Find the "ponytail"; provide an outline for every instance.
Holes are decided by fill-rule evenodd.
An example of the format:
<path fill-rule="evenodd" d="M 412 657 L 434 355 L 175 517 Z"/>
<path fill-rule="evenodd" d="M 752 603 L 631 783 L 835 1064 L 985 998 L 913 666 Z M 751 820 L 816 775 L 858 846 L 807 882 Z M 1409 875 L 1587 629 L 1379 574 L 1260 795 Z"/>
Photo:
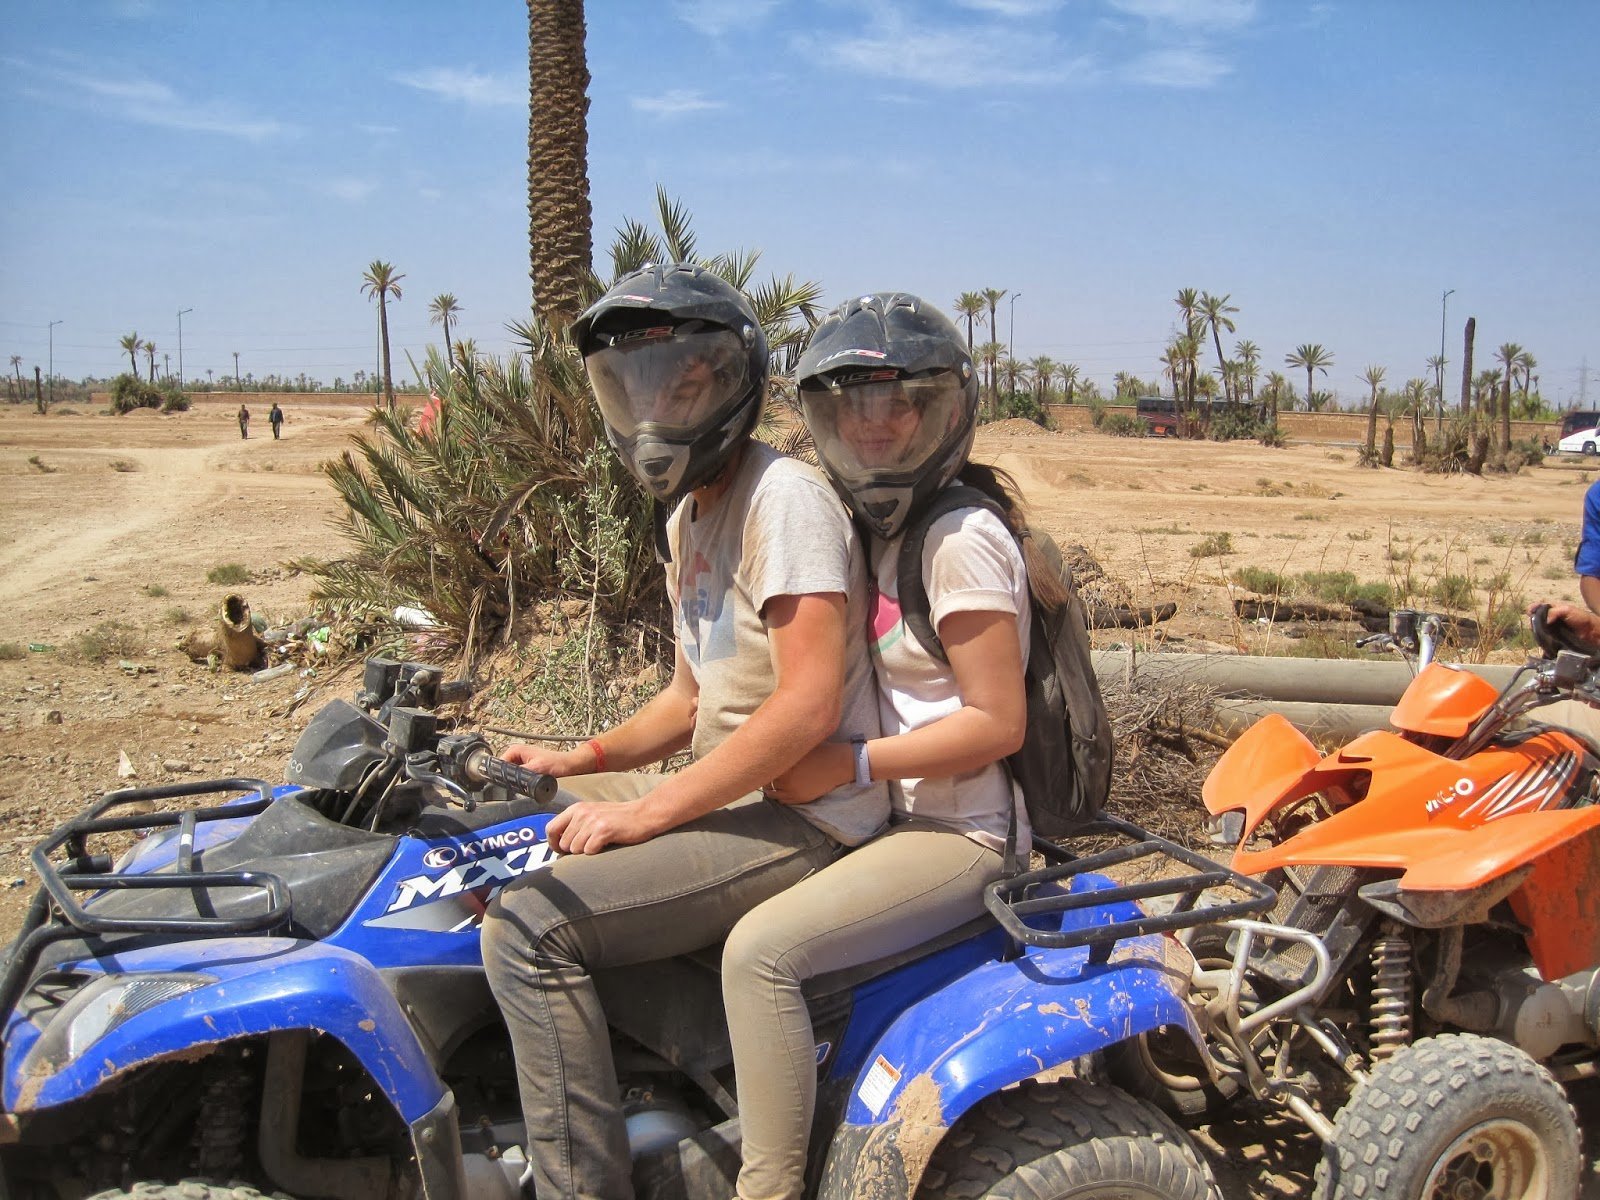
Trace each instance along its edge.
<path fill-rule="evenodd" d="M 955 477 L 960 482 L 981 492 L 996 502 L 1002 509 L 1006 523 L 1021 546 L 1031 594 L 1040 607 L 1049 612 L 1054 612 L 1068 603 L 1070 596 L 1058 572 L 1045 558 L 1031 536 L 1018 484 L 1010 474 L 994 466 L 969 460 Z"/>

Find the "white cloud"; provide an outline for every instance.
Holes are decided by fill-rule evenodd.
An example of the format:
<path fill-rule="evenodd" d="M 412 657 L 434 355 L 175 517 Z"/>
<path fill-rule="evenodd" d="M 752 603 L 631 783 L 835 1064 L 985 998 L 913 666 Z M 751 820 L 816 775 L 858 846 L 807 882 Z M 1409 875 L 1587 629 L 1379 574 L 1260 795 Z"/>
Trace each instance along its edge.
<path fill-rule="evenodd" d="M 162 81 L 130 75 L 115 75 L 115 68 L 76 63 L 57 68 L 9 57 L 0 62 L 20 75 L 58 85 L 37 95 L 49 102 L 163 128 L 210 133 L 256 141 L 295 133 L 294 128 L 274 119 L 249 116 L 224 100 L 187 98 Z"/>
<path fill-rule="evenodd" d="M 955 0 L 959 7 L 1009 18 L 1024 18 L 1047 15 L 1059 9 L 1065 0 Z"/>
<path fill-rule="evenodd" d="M 346 177 L 321 181 L 321 190 L 336 199 L 351 203 L 362 203 L 372 196 L 377 189 L 377 181 L 359 178 Z"/>
<path fill-rule="evenodd" d="M 875 15 L 868 30 L 856 36 L 808 35 L 796 39 L 796 46 L 818 66 L 841 67 L 871 76 L 948 88 L 1049 85 L 1082 81 L 1094 72 L 1088 57 L 1070 55 L 1054 34 L 1034 29 L 1023 30 L 995 27 L 933 27 L 923 19 L 909 20 L 897 9 L 886 6 Z"/>
<path fill-rule="evenodd" d="M 450 100 L 476 107 L 495 107 L 525 105 L 528 99 L 527 84 L 525 78 L 481 73 L 471 68 L 441 68 L 424 69 L 394 76 L 395 82 Z"/>
<path fill-rule="evenodd" d="M 1250 23 L 1256 16 L 1257 0 L 1108 0 L 1111 7 L 1125 14 L 1140 17 L 1157 26 L 1220 30 L 1238 28 Z"/>
<path fill-rule="evenodd" d="M 778 0 L 674 0 L 672 7 L 675 16 L 705 36 L 717 38 L 736 31 L 746 31 L 764 22 L 777 6 Z"/>
<path fill-rule="evenodd" d="M 395 126 L 364 123 L 358 123 L 354 128 L 359 132 L 378 137 L 394 136 L 401 132 L 400 128 Z"/>
<path fill-rule="evenodd" d="M 1209 88 L 1232 72 L 1232 67 L 1210 50 L 1200 47 L 1155 49 L 1137 57 L 1123 68 L 1122 75 L 1131 82 L 1154 86 L 1180 88 Z"/>
<path fill-rule="evenodd" d="M 684 89 L 674 89 L 656 96 L 635 96 L 630 99 L 631 106 L 638 111 L 662 118 L 672 118 L 699 112 L 714 110 L 724 107 L 721 102 L 708 99 L 696 91 Z"/>

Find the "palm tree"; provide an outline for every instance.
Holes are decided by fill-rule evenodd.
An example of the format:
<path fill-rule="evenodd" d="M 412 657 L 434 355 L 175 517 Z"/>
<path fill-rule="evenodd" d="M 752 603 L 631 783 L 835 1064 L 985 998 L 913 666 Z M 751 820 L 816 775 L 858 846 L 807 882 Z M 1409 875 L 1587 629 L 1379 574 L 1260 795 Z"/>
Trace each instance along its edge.
<path fill-rule="evenodd" d="M 1524 350 L 1517 357 L 1515 365 L 1522 372 L 1522 384 L 1521 391 L 1526 405 L 1530 391 L 1533 370 L 1537 367 L 1537 359 L 1529 352 Z"/>
<path fill-rule="evenodd" d="M 1511 443 L 1510 434 L 1510 419 L 1511 391 L 1518 358 L 1525 352 L 1520 345 L 1513 343 L 1503 343 L 1497 351 L 1495 357 L 1503 365 L 1504 377 L 1500 400 L 1500 438 L 1499 445 L 1502 452 L 1508 451 Z"/>
<path fill-rule="evenodd" d="M 1425 366 L 1433 374 L 1437 382 L 1435 394 L 1438 405 L 1436 417 L 1436 433 L 1442 434 L 1443 398 L 1443 390 L 1444 370 L 1448 360 L 1443 355 L 1432 355 L 1427 358 Z"/>
<path fill-rule="evenodd" d="M 979 292 L 965 291 L 959 295 L 953 307 L 958 316 L 966 320 L 967 343 L 968 353 L 971 358 L 973 351 L 973 321 L 983 313 L 985 306 L 985 297 Z"/>
<path fill-rule="evenodd" d="M 383 382 L 388 409 L 393 413 L 395 405 L 392 381 L 390 347 L 386 309 L 388 298 L 400 299 L 402 294 L 398 282 L 406 276 L 395 273 L 393 266 L 381 260 L 374 260 L 363 275 L 362 292 L 370 298 L 376 299 L 379 309 L 381 360 Z"/>
<path fill-rule="evenodd" d="M 157 348 L 153 341 L 147 341 L 143 343 L 143 349 L 147 357 L 149 381 L 153 386 L 154 383 L 154 360 Z"/>
<path fill-rule="evenodd" d="M 1285 357 L 1285 364 L 1291 367 L 1304 368 L 1307 374 L 1307 385 L 1306 396 L 1308 411 L 1311 410 L 1312 396 L 1315 372 L 1320 370 L 1324 375 L 1333 363 L 1333 356 L 1321 344 L 1302 344 Z"/>
<path fill-rule="evenodd" d="M 581 311 L 593 269 L 592 214 L 587 173 L 587 125 L 589 72 L 586 64 L 584 6 L 582 0 L 528 0 L 530 102 L 528 172 L 530 267 L 535 312 L 550 328 L 561 329 Z"/>
<path fill-rule="evenodd" d="M 1160 360 L 1165 372 L 1172 382 L 1174 403 L 1182 404 L 1183 392 L 1182 384 L 1186 374 L 1186 362 L 1179 344 L 1179 339 L 1174 338 L 1166 347 Z"/>
<path fill-rule="evenodd" d="M 1050 381 L 1054 376 L 1057 363 L 1048 356 L 1040 355 L 1029 361 L 1027 365 L 1035 384 L 1037 401 L 1041 408 L 1046 403 Z"/>
<path fill-rule="evenodd" d="M 430 324 L 442 323 L 446 362 L 453 361 L 450 336 L 450 320 L 462 311 L 452 293 L 442 293 L 434 298 L 429 304 Z"/>
<path fill-rule="evenodd" d="M 1198 308 L 1199 315 L 1211 332 L 1223 384 L 1225 401 L 1231 404 L 1234 397 L 1228 387 L 1228 379 L 1220 341 L 1220 328 L 1226 328 L 1231 334 L 1237 330 L 1229 315 L 1238 312 L 1238 308 L 1227 304 L 1232 295 L 1217 297 L 1206 291 L 1200 296 Z"/>
<path fill-rule="evenodd" d="M 134 378 L 138 378 L 137 354 L 142 345 L 142 341 L 136 331 L 122 337 L 119 343 L 120 347 L 130 355 L 130 361 Z"/>
<path fill-rule="evenodd" d="M 22 361 L 22 356 L 14 353 L 10 358 L 10 364 L 13 368 L 16 382 L 16 394 L 13 402 L 20 402 L 23 395 L 23 384 L 20 372 L 20 365 Z"/>
<path fill-rule="evenodd" d="M 1271 425 L 1274 430 L 1278 427 L 1277 415 L 1282 403 L 1282 399 L 1288 391 L 1288 380 L 1282 373 L 1274 371 L 1269 373 L 1264 390 L 1264 395 L 1270 403 L 1271 417 Z"/>
<path fill-rule="evenodd" d="M 1119 371 L 1114 374 L 1113 383 L 1116 398 L 1120 399 L 1127 395 L 1137 396 L 1139 391 L 1137 384 L 1137 377 L 1126 371 Z"/>
<path fill-rule="evenodd" d="M 1413 378 L 1407 381 L 1404 390 L 1405 401 L 1412 420 L 1412 436 L 1411 461 L 1416 464 L 1422 464 L 1426 452 L 1425 414 L 1429 385 L 1425 378 Z"/>
<path fill-rule="evenodd" d="M 1370 387 L 1370 399 L 1363 465 L 1376 465 L 1376 427 L 1378 408 L 1378 392 L 1387 371 L 1383 366 L 1368 365 L 1361 378 Z"/>
<path fill-rule="evenodd" d="M 996 326 L 996 312 L 998 301 L 1007 294 L 1007 290 L 988 287 L 981 290 L 989 313 L 990 335 L 989 379 L 990 385 L 990 412 L 992 417 L 997 408 L 998 398 L 998 381 L 997 362 L 993 348 L 998 345 Z"/>
<path fill-rule="evenodd" d="M 1075 403 L 1075 389 L 1081 372 L 1077 363 L 1058 363 L 1056 367 L 1056 372 L 1060 379 L 1065 403 L 1070 405 Z"/>
<path fill-rule="evenodd" d="M 1241 366 L 1241 377 L 1245 384 L 1249 403 L 1253 406 L 1255 399 L 1254 385 L 1260 365 L 1260 349 L 1252 340 L 1240 340 L 1235 347 L 1235 353 Z"/>

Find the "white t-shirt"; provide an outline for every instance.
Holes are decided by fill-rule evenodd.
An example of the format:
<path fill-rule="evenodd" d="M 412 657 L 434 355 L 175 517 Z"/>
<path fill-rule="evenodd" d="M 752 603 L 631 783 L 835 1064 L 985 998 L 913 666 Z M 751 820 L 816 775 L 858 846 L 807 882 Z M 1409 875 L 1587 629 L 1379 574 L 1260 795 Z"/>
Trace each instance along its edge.
<path fill-rule="evenodd" d="M 988 510 L 973 508 L 946 513 L 931 524 L 923 545 L 923 573 L 934 629 L 949 613 L 967 611 L 1012 613 L 1025 667 L 1031 619 L 1026 570 L 1017 542 L 1000 518 Z M 889 542 L 874 540 L 875 585 L 870 598 L 873 661 L 876 669 L 881 720 L 885 736 L 919 728 L 960 709 L 963 704 L 952 668 L 927 652 L 904 622 L 898 598 L 897 573 L 902 534 Z M 1017 813 L 1018 846 L 1027 848 L 1032 837 L 1023 800 L 1003 762 L 995 762 L 956 776 L 890 781 L 890 798 L 897 818 L 915 817 L 948 826 L 999 852 L 1004 850 L 1011 810 Z"/>
<path fill-rule="evenodd" d="M 700 759 L 732 734 L 772 693 L 777 683 L 763 610 L 777 596 L 834 593 L 846 595 L 845 670 L 840 725 L 831 740 L 879 736 L 873 667 L 866 648 L 866 587 L 864 557 L 848 513 L 816 467 L 781 455 L 764 443 L 751 440 L 728 488 L 707 513 L 696 513 L 693 495 L 684 498 L 667 523 L 672 558 L 666 569 L 679 647 L 700 689 L 691 752 Z M 880 781 L 861 788 L 850 782 L 794 810 L 845 845 L 856 845 L 880 831 L 889 817 L 888 788 Z"/>

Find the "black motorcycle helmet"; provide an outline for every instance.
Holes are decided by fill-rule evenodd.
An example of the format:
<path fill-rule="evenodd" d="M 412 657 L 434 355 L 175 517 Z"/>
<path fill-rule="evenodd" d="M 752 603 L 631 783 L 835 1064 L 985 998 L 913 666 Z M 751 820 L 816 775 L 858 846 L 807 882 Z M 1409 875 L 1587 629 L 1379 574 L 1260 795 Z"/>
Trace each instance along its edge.
<path fill-rule="evenodd" d="M 801 406 L 823 469 L 852 512 L 879 538 L 892 538 L 908 519 L 955 476 L 967 460 L 974 434 L 978 394 L 977 377 L 961 333 L 937 307 L 907 293 L 877 293 L 850 300 L 834 310 L 817 326 L 796 371 Z"/>
<path fill-rule="evenodd" d="M 574 322 L 571 333 L 584 359 L 609 440 L 630 471 L 656 500 L 669 504 L 713 478 L 757 422 L 766 390 L 769 356 L 765 336 L 748 301 L 736 288 L 706 269 L 688 263 L 645 267 L 622 278 Z"/>

